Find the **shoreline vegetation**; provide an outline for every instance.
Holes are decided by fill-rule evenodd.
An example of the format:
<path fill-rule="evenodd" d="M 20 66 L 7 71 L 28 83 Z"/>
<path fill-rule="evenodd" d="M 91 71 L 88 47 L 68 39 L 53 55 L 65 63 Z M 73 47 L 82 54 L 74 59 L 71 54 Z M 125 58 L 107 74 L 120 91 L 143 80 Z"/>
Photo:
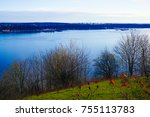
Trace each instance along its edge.
<path fill-rule="evenodd" d="M 149 36 L 145 34 L 141 34 L 134 31 L 131 31 L 130 33 L 122 37 L 118 43 L 114 48 L 114 51 L 111 52 L 105 49 L 93 60 L 91 61 L 89 60 L 89 56 L 85 48 L 80 48 L 72 42 L 68 45 L 61 44 L 49 51 L 45 54 L 41 53 L 37 55 L 23 61 L 17 61 L 11 65 L 7 71 L 3 74 L 3 78 L 0 81 L 0 99 L 27 99 L 24 97 L 35 95 L 39 95 L 45 92 L 57 91 L 54 93 L 58 93 L 53 99 L 61 99 L 61 96 L 59 97 L 59 91 L 63 89 L 70 88 L 78 87 L 77 93 L 72 97 L 77 97 L 73 99 L 149 99 L 150 93 L 149 91 L 150 87 L 150 40 Z M 94 81 L 94 85 L 91 86 L 89 81 L 87 78 L 89 72 L 91 68 L 92 61 L 95 62 L 92 66 L 94 69 L 94 76 L 90 79 Z M 103 82 L 102 84 L 96 85 L 101 79 L 108 81 L 109 82 Z M 70 93 L 65 92 L 65 96 L 70 95 Z M 86 88 L 82 89 L 87 82 Z M 49 99 L 46 97 L 42 97 L 42 99 Z M 82 90 L 86 94 L 84 95 L 82 94 Z M 96 96 L 98 96 L 105 96 L 102 98 Z M 103 94 L 99 92 L 104 91 Z M 105 88 L 107 90 L 101 90 Z M 38 99 L 37 97 L 32 99 Z M 69 98 L 62 98 L 63 99 L 67 99 Z"/>
<path fill-rule="evenodd" d="M 36 22 L 34 23 L 0 23 L 0 33 L 28 33 L 45 32 L 56 32 L 68 30 L 99 30 L 110 29 L 114 29 L 124 31 L 129 29 L 144 28 L 150 28 L 150 24 L 143 24 L 125 23 L 127 24 L 123 23 L 61 23 L 49 22 L 45 23 L 41 22 Z"/>

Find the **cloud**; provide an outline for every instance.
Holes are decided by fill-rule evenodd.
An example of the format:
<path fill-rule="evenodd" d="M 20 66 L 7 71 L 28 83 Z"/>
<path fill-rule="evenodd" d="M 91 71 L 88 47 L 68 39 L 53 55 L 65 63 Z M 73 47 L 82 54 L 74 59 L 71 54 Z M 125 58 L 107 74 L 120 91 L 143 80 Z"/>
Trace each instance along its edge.
<path fill-rule="evenodd" d="M 141 14 L 137 14 L 123 13 L 125 14 L 120 13 L 116 13 L 102 14 L 103 13 L 97 14 L 87 13 L 69 12 L 0 12 L 0 22 L 82 22 L 95 23 L 93 22 L 100 23 L 133 23 L 150 22 L 149 17 L 141 16 L 139 15 Z"/>

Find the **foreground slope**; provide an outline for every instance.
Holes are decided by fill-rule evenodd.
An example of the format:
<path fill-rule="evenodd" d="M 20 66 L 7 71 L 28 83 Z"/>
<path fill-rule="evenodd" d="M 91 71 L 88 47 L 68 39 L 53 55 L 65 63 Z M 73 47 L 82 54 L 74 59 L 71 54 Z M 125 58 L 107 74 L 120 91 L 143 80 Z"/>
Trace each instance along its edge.
<path fill-rule="evenodd" d="M 24 98 L 26 100 L 141 100 L 150 99 L 150 78 L 130 78 L 128 81 L 128 83 L 125 83 L 123 79 L 116 79 L 111 81 L 109 80 L 101 81 L 89 82 L 84 85 L 76 86 L 78 87 L 70 88 L 66 89 L 52 92 L 45 93 Z"/>

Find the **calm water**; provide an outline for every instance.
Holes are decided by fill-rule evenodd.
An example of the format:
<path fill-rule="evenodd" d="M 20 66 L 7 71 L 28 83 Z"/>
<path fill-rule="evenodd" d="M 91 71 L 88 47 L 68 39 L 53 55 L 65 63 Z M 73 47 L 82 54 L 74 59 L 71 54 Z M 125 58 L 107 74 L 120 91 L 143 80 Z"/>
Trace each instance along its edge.
<path fill-rule="evenodd" d="M 30 56 L 38 54 L 40 52 L 44 52 L 53 48 L 61 43 L 62 44 L 66 44 L 70 42 L 70 41 L 74 42 L 79 46 L 86 48 L 86 50 L 89 54 L 89 56 L 91 60 L 95 58 L 101 51 L 107 47 L 110 50 L 114 49 L 113 48 L 124 34 L 129 33 L 129 31 L 125 31 L 107 30 L 88 30 L 84 31 L 70 30 L 72 31 L 67 31 L 51 33 L 31 33 L 25 34 L 27 33 L 17 34 L 0 34 L 0 73 L 6 69 L 13 61 L 19 60 L 23 60 L 30 57 Z M 143 33 L 150 34 L 150 29 L 139 29 L 137 30 Z"/>

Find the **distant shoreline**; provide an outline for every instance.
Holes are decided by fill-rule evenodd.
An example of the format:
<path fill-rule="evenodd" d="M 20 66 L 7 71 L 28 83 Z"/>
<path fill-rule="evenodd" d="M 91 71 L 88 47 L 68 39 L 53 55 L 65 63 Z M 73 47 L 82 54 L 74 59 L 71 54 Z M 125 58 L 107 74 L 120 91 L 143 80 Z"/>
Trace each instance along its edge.
<path fill-rule="evenodd" d="M 34 23 L 0 23 L 0 33 L 28 33 L 45 32 L 56 32 L 68 30 L 99 30 L 110 29 L 114 29 L 124 31 L 130 29 L 146 28 L 150 28 L 150 24 L 143 24 L 121 23 L 62 23 L 48 22 L 50 23 L 44 22 L 36 22 Z"/>

